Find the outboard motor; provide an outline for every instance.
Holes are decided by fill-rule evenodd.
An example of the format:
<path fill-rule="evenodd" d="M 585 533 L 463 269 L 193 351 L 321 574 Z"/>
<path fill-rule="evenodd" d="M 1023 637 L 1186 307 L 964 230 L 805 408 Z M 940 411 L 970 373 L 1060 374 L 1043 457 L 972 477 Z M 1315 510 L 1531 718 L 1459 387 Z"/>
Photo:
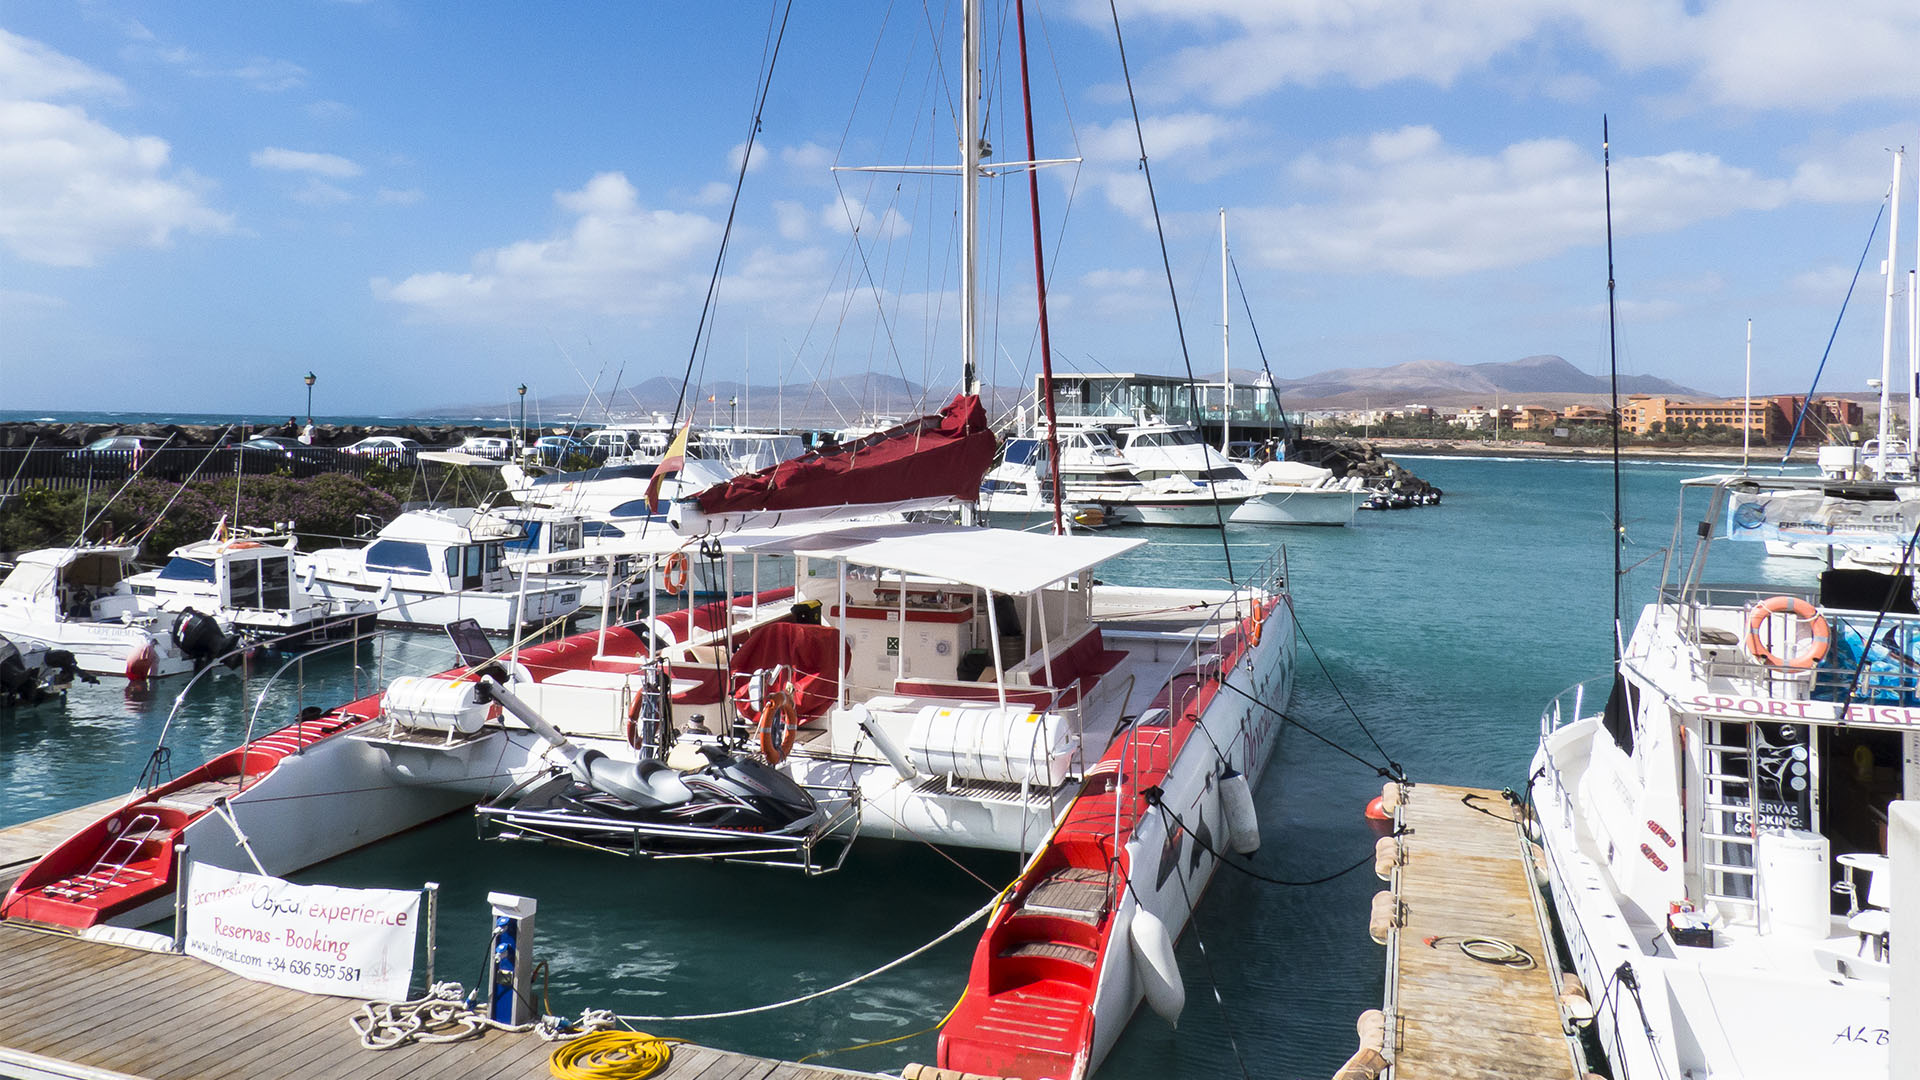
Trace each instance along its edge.
<path fill-rule="evenodd" d="M 96 684 L 100 681 L 96 676 L 81 669 L 73 653 L 66 650 L 51 650 L 44 656 L 41 683 L 48 691 L 64 693 L 76 679 L 88 684 Z"/>
<path fill-rule="evenodd" d="M 231 652 L 237 642 L 237 638 L 227 633 L 213 616 L 186 608 L 175 622 L 173 633 L 174 640 L 183 655 L 193 660 L 196 672 L 223 654 Z"/>
<path fill-rule="evenodd" d="M 37 701 L 38 680 L 34 672 L 29 669 L 18 648 L 8 639 L 0 637 L 0 704 L 30 704 Z"/>

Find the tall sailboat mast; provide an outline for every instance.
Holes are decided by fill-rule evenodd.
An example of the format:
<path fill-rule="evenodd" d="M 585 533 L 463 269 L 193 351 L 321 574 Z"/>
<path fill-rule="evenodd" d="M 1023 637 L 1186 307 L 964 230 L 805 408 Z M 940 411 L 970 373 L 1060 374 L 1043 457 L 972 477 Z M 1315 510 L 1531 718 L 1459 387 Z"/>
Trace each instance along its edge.
<path fill-rule="evenodd" d="M 1222 345 L 1223 375 L 1223 406 L 1221 451 L 1223 455 L 1230 455 L 1230 421 L 1232 390 L 1229 353 L 1229 325 L 1228 252 L 1225 211 L 1223 207 L 1219 210 L 1220 228 L 1220 246 L 1222 289 Z"/>
<path fill-rule="evenodd" d="M 1891 412 L 1891 367 L 1896 286 L 1897 244 L 1900 225 L 1900 210 L 1904 148 L 1898 148 L 1894 153 L 1888 252 L 1886 267 L 1885 313 L 1883 327 L 1883 355 L 1880 385 L 1878 447 L 1875 463 L 1875 476 L 1884 476 L 1886 472 L 1888 443 L 1892 433 Z"/>
<path fill-rule="evenodd" d="M 961 278 L 963 393 L 974 394 L 981 392 L 977 366 L 977 279 L 978 183 L 982 148 L 979 127 L 979 107 L 981 94 L 980 45 L 980 16 L 975 3 L 963 4 L 963 87 L 961 117 L 961 221 L 964 240 L 961 249 Z"/>

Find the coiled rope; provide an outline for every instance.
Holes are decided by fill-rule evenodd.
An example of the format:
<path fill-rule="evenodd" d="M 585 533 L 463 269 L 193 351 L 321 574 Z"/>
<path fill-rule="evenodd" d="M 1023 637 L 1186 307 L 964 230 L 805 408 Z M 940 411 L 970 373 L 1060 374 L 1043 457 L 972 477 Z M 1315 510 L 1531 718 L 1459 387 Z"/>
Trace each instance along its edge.
<path fill-rule="evenodd" d="M 682 1040 L 664 1038 L 640 1032 L 602 1030 L 584 1034 L 557 1047 L 549 1058 L 550 1075 L 561 1080 L 644 1080 L 667 1066 L 672 1056 L 672 1045 Z"/>

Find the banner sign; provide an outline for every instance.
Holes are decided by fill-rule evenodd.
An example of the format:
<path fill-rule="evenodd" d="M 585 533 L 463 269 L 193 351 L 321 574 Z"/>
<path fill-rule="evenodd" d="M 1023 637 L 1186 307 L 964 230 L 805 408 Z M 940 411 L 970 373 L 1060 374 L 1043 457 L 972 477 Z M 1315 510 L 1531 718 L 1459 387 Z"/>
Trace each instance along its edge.
<path fill-rule="evenodd" d="M 1854 703 L 1844 706 L 1834 702 L 1811 700 L 1786 700 L 1742 696 L 1699 694 L 1689 699 L 1688 704 L 1701 715 L 1720 720 L 1797 721 L 1898 730 L 1920 730 L 1920 707 L 1883 704 Z"/>
<path fill-rule="evenodd" d="M 275 878 L 194 863 L 189 880 L 185 952 L 243 976 L 311 993 L 388 1000 L 405 1000 L 411 982 L 420 900 L 418 891 L 370 890 L 298 885 Z"/>
<path fill-rule="evenodd" d="M 1847 547 L 1903 548 L 1920 525 L 1920 500 L 1897 499 L 1873 500 L 1832 497 L 1819 491 L 1732 492 L 1728 506 L 1728 535 L 1733 540 L 1779 540 Z"/>

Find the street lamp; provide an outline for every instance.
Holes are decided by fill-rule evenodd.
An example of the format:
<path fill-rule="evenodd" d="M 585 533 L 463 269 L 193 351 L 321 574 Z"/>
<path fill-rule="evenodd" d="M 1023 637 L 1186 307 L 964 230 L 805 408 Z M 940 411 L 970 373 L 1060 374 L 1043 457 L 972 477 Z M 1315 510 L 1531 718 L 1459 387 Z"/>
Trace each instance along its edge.
<path fill-rule="evenodd" d="M 307 388 L 307 423 L 310 428 L 313 423 L 312 394 L 314 385 L 317 380 L 314 372 L 310 371 L 304 377 L 304 382 Z"/>
<path fill-rule="evenodd" d="M 527 386 L 523 382 L 517 388 L 520 406 L 519 440 L 521 450 L 526 446 L 525 434 L 526 420 L 526 400 Z"/>

